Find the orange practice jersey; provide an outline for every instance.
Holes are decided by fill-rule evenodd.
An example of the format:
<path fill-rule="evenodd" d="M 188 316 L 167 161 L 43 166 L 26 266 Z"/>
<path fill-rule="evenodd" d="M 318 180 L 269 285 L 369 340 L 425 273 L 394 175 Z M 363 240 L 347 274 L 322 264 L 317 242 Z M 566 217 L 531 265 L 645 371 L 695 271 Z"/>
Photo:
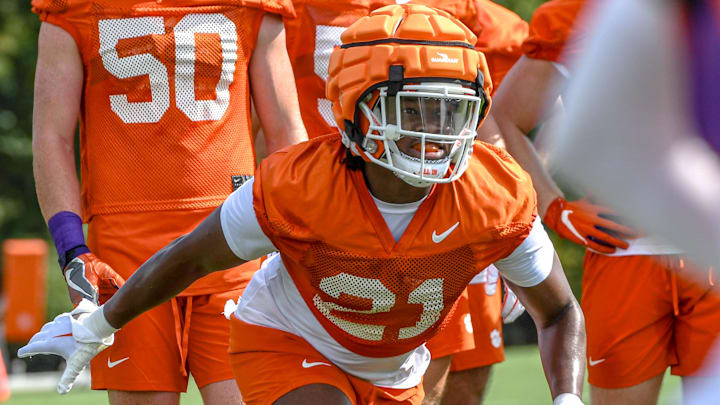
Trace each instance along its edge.
<path fill-rule="evenodd" d="M 578 15 L 585 4 L 586 0 L 552 0 L 543 4 L 534 12 L 530 25 L 530 33 L 522 46 L 523 53 L 531 58 L 562 62 L 572 59 L 584 46 L 582 42 L 584 35 L 580 25 L 576 23 Z"/>
<path fill-rule="evenodd" d="M 344 1 L 322 0 L 293 0 L 297 18 L 285 20 L 288 52 L 293 66 L 303 120 L 310 138 L 337 132 L 330 101 L 325 98 L 325 83 L 327 79 L 330 55 L 334 47 L 341 45 L 340 35 L 350 25 L 361 17 L 368 15 L 373 10 L 396 2 L 387 0 L 352 0 Z M 520 54 L 522 42 L 528 33 L 528 26 L 521 18 L 512 12 L 488 0 L 414 0 L 413 3 L 428 5 L 444 10 L 452 14 L 470 28 L 478 37 L 476 48 L 485 53 L 495 89 Z"/>
<path fill-rule="evenodd" d="M 463 176 L 455 182 L 435 186 L 419 208 L 401 239 L 396 242 L 368 191 L 361 171 L 352 171 L 340 162 L 346 154 L 339 136 L 328 135 L 274 154 L 264 160 L 255 176 L 254 207 L 261 228 L 281 254 L 283 262 L 303 298 L 323 327 L 343 346 L 359 354 L 374 357 L 396 356 L 412 350 L 430 338 L 440 329 L 473 276 L 495 261 L 512 253 L 530 232 L 535 215 L 536 197 L 530 178 L 504 151 L 481 143 L 476 144 L 469 167 Z M 455 229 L 439 242 L 436 235 L 451 228 Z"/>
<path fill-rule="evenodd" d="M 81 164 L 83 215 L 86 222 L 92 215 L 128 212 L 208 208 L 220 205 L 238 183 L 254 173 L 255 159 L 250 130 L 248 67 L 264 12 L 294 15 L 290 0 L 169 0 L 161 1 L 97 0 L 32 0 L 33 11 L 44 21 L 61 27 L 73 36 L 85 65 L 81 113 Z"/>

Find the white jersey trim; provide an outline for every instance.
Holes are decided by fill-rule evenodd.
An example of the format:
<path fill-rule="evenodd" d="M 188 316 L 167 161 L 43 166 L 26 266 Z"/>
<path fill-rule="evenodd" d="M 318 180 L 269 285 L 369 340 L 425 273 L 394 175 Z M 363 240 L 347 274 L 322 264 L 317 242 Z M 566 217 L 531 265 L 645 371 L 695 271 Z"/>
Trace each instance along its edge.
<path fill-rule="evenodd" d="M 555 252 L 554 248 L 538 216 L 534 221 L 532 230 L 526 239 L 508 256 L 493 263 L 506 279 L 521 287 L 531 287 L 539 284 L 546 279 L 552 269 Z"/>
<path fill-rule="evenodd" d="M 221 207 L 221 225 L 227 244 L 237 257 L 247 261 L 256 259 L 277 250 L 261 229 L 256 216 L 253 203 L 253 190 L 254 178 L 251 178 L 229 196 Z"/>

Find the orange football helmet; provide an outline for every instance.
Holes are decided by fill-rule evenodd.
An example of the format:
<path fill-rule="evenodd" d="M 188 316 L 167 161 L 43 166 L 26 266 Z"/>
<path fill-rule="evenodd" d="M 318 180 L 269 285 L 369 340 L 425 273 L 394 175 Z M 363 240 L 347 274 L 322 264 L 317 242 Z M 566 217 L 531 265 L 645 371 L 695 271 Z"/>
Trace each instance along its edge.
<path fill-rule="evenodd" d="M 333 104 L 333 112 L 345 144 L 351 153 L 388 169 L 413 186 L 425 187 L 434 183 L 447 183 L 460 177 L 467 167 L 477 129 L 484 118 L 490 105 L 491 82 L 484 55 L 474 49 L 476 35 L 447 12 L 420 5 L 404 4 L 383 7 L 358 20 L 342 34 L 342 46 L 335 49 L 331 55 L 326 93 Z M 395 141 L 411 136 L 413 155 L 402 152 Z"/>

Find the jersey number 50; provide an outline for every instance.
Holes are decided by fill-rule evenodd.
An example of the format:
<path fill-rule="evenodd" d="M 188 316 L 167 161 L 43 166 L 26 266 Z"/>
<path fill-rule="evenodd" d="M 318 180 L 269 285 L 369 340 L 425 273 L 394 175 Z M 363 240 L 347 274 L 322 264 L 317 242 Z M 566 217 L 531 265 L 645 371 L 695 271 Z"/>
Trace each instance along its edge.
<path fill-rule="evenodd" d="M 175 104 L 191 121 L 218 120 L 223 116 L 230 102 L 229 86 L 233 82 L 237 55 L 237 33 L 235 24 L 224 14 L 187 14 L 174 26 L 175 50 Z M 110 95 L 111 109 L 126 123 L 154 123 L 159 121 L 170 106 L 170 88 L 167 67 L 150 53 L 143 53 L 120 58 L 116 47 L 120 39 L 166 34 L 163 16 L 133 18 L 102 20 L 98 22 L 100 46 L 99 50 L 104 67 L 115 77 L 122 79 L 145 75 L 149 77 L 152 101 L 144 102 L 129 102 L 126 94 Z M 212 100 L 196 100 L 195 93 L 195 33 L 219 34 L 222 52 L 221 74 L 216 87 L 216 98 Z"/>

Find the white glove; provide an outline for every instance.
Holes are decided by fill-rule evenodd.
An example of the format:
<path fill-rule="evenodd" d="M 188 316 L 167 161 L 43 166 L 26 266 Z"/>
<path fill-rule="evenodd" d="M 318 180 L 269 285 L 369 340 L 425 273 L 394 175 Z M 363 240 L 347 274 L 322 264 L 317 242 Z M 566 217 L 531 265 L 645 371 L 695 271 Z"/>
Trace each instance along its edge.
<path fill-rule="evenodd" d="M 513 322 L 525 312 L 525 308 L 519 300 L 515 293 L 510 289 L 505 281 L 503 281 L 503 298 L 501 316 L 502 314 L 503 323 L 507 324 Z"/>
<path fill-rule="evenodd" d="M 66 361 L 66 367 L 57 386 L 58 393 L 64 394 L 70 391 L 79 373 L 89 364 L 91 359 L 101 351 L 113 343 L 116 329 L 108 323 L 103 313 L 103 307 L 98 307 L 88 299 L 83 299 L 80 303 L 72 312 L 60 314 L 51 322 L 46 323 L 39 332 L 35 334 L 27 345 L 19 349 L 17 357 L 22 358 L 39 354 L 52 354 L 62 356 Z"/>
<path fill-rule="evenodd" d="M 569 393 L 564 393 L 557 396 L 553 401 L 553 405 L 584 405 L 584 404 L 581 398 L 575 394 Z"/>

